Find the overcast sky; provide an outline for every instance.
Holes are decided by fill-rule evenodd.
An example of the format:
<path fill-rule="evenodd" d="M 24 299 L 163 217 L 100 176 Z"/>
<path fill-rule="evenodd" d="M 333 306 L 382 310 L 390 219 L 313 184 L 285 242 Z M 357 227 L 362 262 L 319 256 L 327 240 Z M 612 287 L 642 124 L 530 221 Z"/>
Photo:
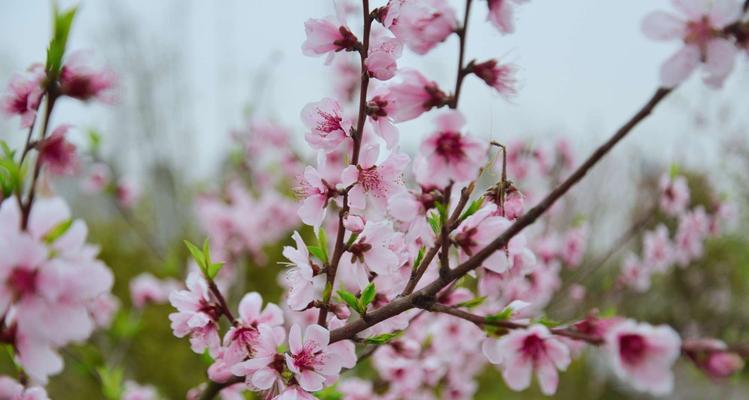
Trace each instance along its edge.
<path fill-rule="evenodd" d="M 644 38 L 639 29 L 641 18 L 654 9 L 670 7 L 668 0 L 555 0 L 534 0 L 519 9 L 516 34 L 503 37 L 486 21 L 484 1 L 476 1 L 469 33 L 468 58 L 500 57 L 519 66 L 520 94 L 509 102 L 494 94 L 477 80 L 468 79 L 460 105 L 474 133 L 501 140 L 522 135 L 544 137 L 561 134 L 570 135 L 577 146 L 586 151 L 607 137 L 644 103 L 656 87 L 659 64 L 675 50 L 678 44 L 653 43 Z M 92 54 L 111 54 L 102 37 L 120 12 L 132 20 L 127 29 L 161 55 L 166 47 L 181 55 L 188 113 L 178 116 L 198 132 L 197 145 L 200 171 L 214 164 L 226 146 L 226 131 L 241 124 L 244 109 L 258 88 L 253 79 L 264 66 L 271 65 L 267 88 L 255 111 L 278 119 L 302 133 L 299 110 L 306 104 L 330 94 L 330 76 L 321 59 L 304 57 L 299 48 L 304 39 L 303 22 L 308 18 L 333 14 L 330 0 L 227 0 L 217 1 L 177 0 L 83 1 L 69 48 L 92 50 Z M 714 156 L 704 150 L 703 137 L 690 132 L 690 119 L 685 107 L 689 104 L 716 107 L 746 92 L 746 74 L 735 74 L 728 84 L 736 90 L 704 91 L 698 79 L 693 79 L 637 131 L 629 146 L 667 160 L 700 163 Z M 0 1 L 0 81 L 6 82 L 13 71 L 42 60 L 49 35 L 49 0 Z M 423 58 L 407 53 L 399 64 L 419 68 L 447 88 L 453 86 L 458 42 L 453 37 Z M 105 132 L 111 121 L 107 107 L 65 105 L 65 121 L 98 124 Z M 428 132 L 430 117 L 402 127 L 406 148 Z M 746 70 L 747 62 L 742 58 L 736 69 Z M 453 1 L 461 12 L 463 1 Z"/>

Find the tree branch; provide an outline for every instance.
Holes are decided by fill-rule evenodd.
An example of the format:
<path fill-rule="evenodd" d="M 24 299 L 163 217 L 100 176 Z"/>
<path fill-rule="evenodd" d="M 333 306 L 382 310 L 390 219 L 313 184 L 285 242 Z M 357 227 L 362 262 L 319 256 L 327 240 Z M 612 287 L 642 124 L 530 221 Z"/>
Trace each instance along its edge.
<path fill-rule="evenodd" d="M 397 298 L 390 303 L 369 313 L 367 320 L 355 320 L 331 332 L 331 343 L 350 338 L 365 329 L 414 307 L 414 301 L 420 298 L 431 297 L 455 280 L 480 266 L 482 262 L 497 250 L 505 247 L 511 238 L 533 223 L 577 183 L 618 143 L 635 127 L 650 114 L 659 103 L 672 92 L 672 89 L 660 88 L 654 94 L 648 102 L 608 140 L 603 144 L 569 177 L 552 191 L 537 205 L 515 221 L 505 232 L 468 260 L 437 279 L 433 282 L 420 290 L 403 297 Z"/>
<path fill-rule="evenodd" d="M 458 67 L 455 88 L 452 99 L 450 101 L 449 107 L 453 109 L 457 108 L 463 80 L 467 74 L 464 67 L 464 58 L 468 24 L 472 0 L 466 0 L 463 25 L 456 31 L 459 38 L 459 48 Z"/>

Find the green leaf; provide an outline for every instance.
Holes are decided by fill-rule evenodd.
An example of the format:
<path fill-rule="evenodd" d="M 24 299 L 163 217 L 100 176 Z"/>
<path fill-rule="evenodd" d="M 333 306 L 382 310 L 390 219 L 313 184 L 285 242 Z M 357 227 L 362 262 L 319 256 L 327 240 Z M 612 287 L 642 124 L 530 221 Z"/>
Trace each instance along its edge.
<path fill-rule="evenodd" d="M 558 326 L 562 324 L 561 323 L 557 321 L 550 319 L 546 316 L 545 315 L 540 317 L 534 322 L 543 325 L 549 328 L 553 328 Z"/>
<path fill-rule="evenodd" d="M 669 174 L 670 178 L 672 179 L 676 178 L 679 174 L 680 170 L 679 165 L 675 163 L 673 163 L 670 165 Z"/>
<path fill-rule="evenodd" d="M 511 307 L 506 307 L 500 312 L 496 314 L 487 316 L 485 317 L 486 321 L 490 323 L 495 322 L 506 321 L 510 319 L 512 315 L 513 311 Z"/>
<path fill-rule="evenodd" d="M 326 255 L 324 251 L 318 246 L 308 246 L 308 250 L 313 256 L 322 261 L 326 262 Z"/>
<path fill-rule="evenodd" d="M 358 300 L 353 294 L 343 289 L 337 291 L 338 296 L 353 310 L 360 314 L 364 311 L 359 306 Z"/>
<path fill-rule="evenodd" d="M 89 129 L 87 133 L 88 137 L 89 145 L 91 153 L 96 154 L 99 150 L 101 146 L 102 139 L 100 133 L 94 129 Z"/>
<path fill-rule="evenodd" d="M 431 213 L 427 215 L 427 220 L 432 229 L 435 234 L 435 235 L 439 235 L 441 228 L 440 217 L 438 213 Z"/>
<path fill-rule="evenodd" d="M 206 268 L 206 260 L 203 251 L 199 248 L 187 240 L 184 240 L 184 242 L 191 254 L 193 258 L 204 272 Z"/>
<path fill-rule="evenodd" d="M 476 213 L 480 208 L 483 204 L 484 199 L 485 198 L 481 197 L 472 202 L 466 210 L 461 214 L 460 219 L 461 221 Z"/>
<path fill-rule="evenodd" d="M 378 345 L 385 344 L 403 335 L 403 331 L 396 331 L 394 332 L 386 333 L 370 337 L 364 339 L 365 342 L 371 344 L 376 344 Z"/>
<path fill-rule="evenodd" d="M 77 11 L 77 7 L 72 7 L 67 10 L 60 10 L 55 3 L 53 10 L 53 34 L 47 52 L 46 70 L 50 78 L 56 79 L 61 69 L 70 31 L 75 15 Z"/>
<path fill-rule="evenodd" d="M 97 370 L 100 380 L 102 388 L 102 392 L 105 398 L 111 400 L 117 400 L 121 397 L 123 389 L 124 369 L 120 367 L 99 367 Z"/>
<path fill-rule="evenodd" d="M 486 296 L 480 296 L 482 297 L 477 297 L 467 301 L 458 304 L 454 307 L 460 307 L 471 308 L 476 307 L 482 304 L 483 304 L 486 299 Z"/>
<path fill-rule="evenodd" d="M 323 390 L 314 393 L 315 397 L 320 400 L 341 400 L 344 398 L 344 394 L 337 390 L 335 386 L 325 387 Z"/>
<path fill-rule="evenodd" d="M 365 289 L 362 292 L 359 298 L 359 305 L 363 311 L 366 310 L 368 305 L 375 299 L 376 293 L 375 283 L 369 283 Z"/>
<path fill-rule="evenodd" d="M 214 279 L 223 266 L 225 264 L 222 262 L 215 262 L 217 263 L 212 263 L 206 266 L 206 274 L 210 279 Z"/>
<path fill-rule="evenodd" d="M 43 239 L 45 243 L 50 244 L 55 241 L 67 232 L 73 223 L 73 219 L 68 219 L 58 224 L 51 229 L 44 235 Z"/>
<path fill-rule="evenodd" d="M 440 217 L 440 221 L 444 223 L 448 218 L 447 214 L 448 214 L 446 205 L 439 201 L 435 203 L 435 207 L 438 211 Z"/>
<path fill-rule="evenodd" d="M 425 253 L 426 249 L 423 245 L 419 250 L 415 259 L 414 262 L 413 268 L 415 269 L 419 268 L 420 265 L 423 260 Z"/>
<path fill-rule="evenodd" d="M 322 252 L 322 258 L 319 259 L 325 263 L 328 263 L 328 241 L 325 229 L 320 228 L 318 234 L 318 245 Z"/>

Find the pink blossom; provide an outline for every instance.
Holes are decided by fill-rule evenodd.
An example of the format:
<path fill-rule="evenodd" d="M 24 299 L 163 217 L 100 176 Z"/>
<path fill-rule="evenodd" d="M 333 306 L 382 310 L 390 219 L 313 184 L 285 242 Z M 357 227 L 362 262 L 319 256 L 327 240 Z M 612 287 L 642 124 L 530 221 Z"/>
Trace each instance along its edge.
<path fill-rule="evenodd" d="M 298 209 L 297 213 L 303 222 L 308 225 L 319 226 L 322 222 L 324 218 L 328 200 L 337 196 L 338 194 L 335 187 L 331 186 L 331 182 L 326 181 L 315 168 L 311 166 L 307 166 L 304 171 L 303 175 L 299 177 L 299 183 L 295 190 L 303 199 L 302 205 Z"/>
<path fill-rule="evenodd" d="M 449 98 L 438 86 L 436 82 L 427 80 L 422 74 L 414 70 L 401 71 L 402 82 L 389 86 L 389 100 L 392 102 L 391 107 L 392 112 L 387 113 L 396 122 L 401 122 L 410 120 L 415 118 L 434 107 L 440 107 L 446 104 Z"/>
<path fill-rule="evenodd" d="M 329 350 L 329 331 L 318 325 L 311 325 L 306 328 L 303 339 L 301 329 L 296 323 L 291 329 L 289 335 L 289 351 L 286 355 L 286 365 L 294 375 L 301 388 L 307 391 L 316 391 L 321 390 L 326 379 L 337 378 L 341 368 L 340 361 L 337 355 Z"/>
<path fill-rule="evenodd" d="M 343 400 L 369 400 L 377 398 L 373 390 L 372 382 L 357 378 L 347 378 L 339 382 L 337 389 L 344 395 Z"/>
<path fill-rule="evenodd" d="M 347 51 L 352 51 L 356 49 L 358 45 L 358 40 L 348 27 L 336 22 L 331 18 L 326 19 L 310 19 L 305 22 L 305 27 L 306 39 L 302 46 L 303 54 L 309 56 L 317 56 L 330 53 L 329 58 L 334 52 Z"/>
<path fill-rule="evenodd" d="M 501 365 L 503 378 L 510 388 L 517 391 L 524 390 L 530 386 L 531 375 L 534 371 L 542 392 L 547 395 L 555 394 L 559 379 L 557 370 L 565 371 L 571 361 L 569 351 L 563 342 L 553 336 L 549 329 L 542 325 L 534 325 L 528 328 L 515 330 L 498 339 L 487 338 L 482 345 L 483 353 L 492 363 Z"/>
<path fill-rule="evenodd" d="M 115 192 L 116 198 L 119 204 L 126 208 L 130 208 L 133 207 L 140 196 L 140 190 L 136 183 L 132 178 L 128 177 L 122 177 L 117 183 L 115 188 Z"/>
<path fill-rule="evenodd" d="M 652 40 L 665 41 L 678 39 L 684 41 L 684 46 L 663 64 L 660 74 L 662 84 L 667 87 L 674 87 L 688 78 L 701 63 L 703 63 L 703 81 L 710 87 L 718 88 L 722 86 L 725 79 L 733 71 L 735 58 L 738 50 L 730 40 L 722 37 L 722 29 L 738 20 L 742 15 L 741 4 L 733 0 L 719 0 L 715 1 L 699 0 L 674 0 L 673 4 L 682 15 L 675 15 L 661 11 L 653 12 L 644 19 L 642 27 L 645 34 Z"/>
<path fill-rule="evenodd" d="M 376 221 L 369 220 L 366 224 L 362 232 L 351 246 L 347 249 L 347 253 L 343 255 L 339 270 L 342 282 L 348 282 L 349 286 L 363 289 L 369 282 L 370 271 L 379 274 L 392 274 L 400 264 L 399 256 L 391 247 L 391 242 L 395 239 L 400 238 L 399 234 L 395 233 L 389 221 Z"/>
<path fill-rule="evenodd" d="M 335 98 L 340 99 L 345 103 L 353 102 L 358 92 L 361 78 L 360 67 L 353 59 L 353 57 L 336 57 L 332 64 L 333 68 L 333 78 L 332 82 L 334 89 Z"/>
<path fill-rule="evenodd" d="M 105 292 L 104 294 L 100 295 L 88 303 L 87 307 L 90 314 L 95 323 L 98 328 L 109 328 L 113 319 L 120 307 L 120 303 L 117 297 Z"/>
<path fill-rule="evenodd" d="M 668 326 L 653 326 L 628 320 L 616 325 L 605 334 L 605 346 L 613 370 L 618 377 L 632 385 L 635 389 L 655 395 L 664 395 L 670 393 L 673 388 L 673 375 L 671 368 L 680 353 L 681 340 L 676 332 Z"/>
<path fill-rule="evenodd" d="M 564 237 L 561 249 L 561 258 L 568 267 L 578 267 L 582 261 L 585 252 L 588 235 L 588 230 L 586 225 L 584 225 L 579 227 L 569 230 Z"/>
<path fill-rule="evenodd" d="M 380 164 L 376 164 L 379 154 L 379 145 L 370 145 L 363 149 L 360 157 L 359 164 L 349 166 L 342 171 L 340 187 L 345 188 L 350 188 L 348 194 L 349 207 L 356 209 L 365 209 L 367 197 L 381 209 L 385 208 L 389 197 L 405 189 L 403 185 L 403 172 L 409 161 L 409 156 L 395 152 L 390 153 L 387 159 Z"/>
<path fill-rule="evenodd" d="M 202 354 L 207 348 L 211 354 L 215 355 L 219 347 L 218 322 L 221 312 L 218 306 L 214 304 L 206 280 L 197 272 L 191 272 L 186 279 L 187 289 L 173 292 L 169 295 L 169 301 L 178 311 L 169 315 L 174 335 L 180 338 L 189 335 L 192 349 L 195 353 Z"/>
<path fill-rule="evenodd" d="M 414 170 L 418 182 L 424 186 L 446 187 L 451 181 L 458 183 L 464 183 L 477 178 L 479 170 L 483 164 L 487 147 L 486 143 L 463 134 L 459 132 L 465 123 L 464 117 L 458 111 L 449 111 L 440 115 L 436 120 L 438 130 L 423 141 L 420 147 L 419 155 L 414 164 Z"/>
<path fill-rule="evenodd" d="M 397 59 L 401 56 L 403 44 L 399 39 L 388 36 L 379 30 L 373 30 L 371 35 L 368 56 L 365 61 L 366 68 L 370 76 L 382 81 L 388 80 L 395 76 L 397 68 Z"/>
<path fill-rule="evenodd" d="M 111 177 L 111 170 L 106 164 L 100 163 L 94 163 L 90 168 L 88 175 L 81 181 L 81 186 L 86 192 L 97 193 L 103 190 L 109 185 Z"/>
<path fill-rule="evenodd" d="M 670 241 L 668 229 L 664 224 L 659 224 L 654 231 L 646 232 L 643 241 L 643 261 L 646 267 L 651 268 L 655 271 L 660 272 L 665 272 L 670 267 L 674 260 L 674 250 Z"/>
<path fill-rule="evenodd" d="M 175 280 L 160 280 L 149 273 L 142 273 L 131 280 L 129 285 L 131 300 L 135 308 L 142 308 L 149 303 L 158 304 L 165 303 L 168 299 L 171 292 L 178 290 L 179 286 Z"/>
<path fill-rule="evenodd" d="M 514 9 L 517 4 L 521 4 L 526 2 L 529 0 L 488 0 L 489 13 L 487 19 L 502 33 L 506 34 L 513 33 L 515 29 L 514 22 Z"/>
<path fill-rule="evenodd" d="M 161 399 L 155 387 L 148 385 L 141 385 L 136 382 L 130 380 L 125 381 L 124 390 L 121 397 L 122 400 L 156 400 Z"/>
<path fill-rule="evenodd" d="M 274 336 L 284 336 L 285 332 L 282 326 L 284 319 L 281 309 L 275 304 L 269 303 L 262 310 L 262 298 L 256 291 L 244 295 L 239 304 L 239 316 L 236 324 L 229 329 L 223 339 L 224 352 L 222 360 L 229 368 L 251 356 L 259 342 L 259 327 L 266 326 L 270 328 Z"/>
<path fill-rule="evenodd" d="M 307 247 L 298 232 L 295 231 L 292 237 L 296 244 L 296 248 L 288 246 L 284 247 L 283 252 L 284 257 L 290 261 L 293 267 L 288 270 L 286 276 L 286 280 L 290 288 L 287 301 L 290 308 L 296 311 L 302 310 L 308 306 L 311 302 L 320 296 L 325 279 L 325 275 L 319 275 L 315 276 L 317 267 L 313 265 Z"/>
<path fill-rule="evenodd" d="M 285 331 L 274 329 L 267 325 L 260 325 L 257 339 L 253 344 L 253 353 L 249 359 L 238 363 L 231 367 L 231 372 L 237 376 L 245 376 L 248 384 L 259 390 L 266 390 L 283 386 L 283 379 L 281 375 L 284 371 L 285 359 L 283 355 L 278 353 L 277 349 L 285 341 Z"/>
<path fill-rule="evenodd" d="M 110 93 L 115 86 L 116 78 L 115 74 L 109 70 L 103 70 L 97 71 L 92 69 L 88 66 L 83 65 L 81 57 L 73 57 L 61 68 L 59 87 L 61 94 L 83 101 L 98 100 L 108 102 L 112 100 Z"/>
<path fill-rule="evenodd" d="M 686 211 L 690 200 L 690 194 L 686 179 L 685 177 L 681 176 L 673 178 L 666 174 L 660 177 L 659 188 L 661 193 L 660 202 L 660 208 L 669 215 L 676 216 Z"/>
<path fill-rule="evenodd" d="M 639 292 L 645 292 L 651 287 L 651 277 L 652 269 L 644 267 L 636 255 L 632 253 L 628 253 L 625 257 L 621 269 L 621 274 L 619 277 L 619 281 Z"/>
<path fill-rule="evenodd" d="M 681 215 L 674 241 L 676 262 L 682 267 L 687 265 L 692 261 L 702 256 L 704 252 L 704 241 L 709 231 L 709 220 L 703 207 L 699 206 L 693 210 Z"/>
<path fill-rule="evenodd" d="M 496 90 L 501 95 L 508 97 L 517 94 L 516 87 L 517 82 L 515 78 L 516 67 L 506 64 L 500 64 L 495 60 L 489 60 L 484 62 L 471 65 L 471 71 L 488 85 Z"/>
<path fill-rule="evenodd" d="M 45 76 L 42 66 L 36 66 L 31 69 L 30 76 L 14 75 L 9 82 L 6 93 L 3 97 L 1 107 L 4 114 L 9 117 L 17 115 L 21 117 L 21 128 L 29 128 L 35 119 L 44 91 L 42 87 L 42 83 Z"/>
<path fill-rule="evenodd" d="M 397 111 L 394 98 L 391 93 L 383 89 L 374 89 L 372 96 L 367 103 L 366 111 L 370 122 L 374 128 L 375 133 L 385 141 L 388 149 L 393 149 L 398 143 L 399 132 L 393 123 L 393 116 Z"/>
<path fill-rule="evenodd" d="M 422 55 L 427 53 L 438 44 L 446 40 L 457 28 L 457 18 L 455 12 L 446 0 L 390 0 L 383 23 L 414 52 Z"/>
<path fill-rule="evenodd" d="M 290 385 L 283 390 L 280 394 L 272 400 L 317 400 L 317 398 L 311 394 L 305 391 L 304 389 L 297 385 Z"/>
<path fill-rule="evenodd" d="M 496 238 L 502 234 L 510 225 L 509 221 L 502 217 L 493 215 L 496 211 L 496 207 L 493 203 L 484 207 L 464 220 L 456 229 L 452 236 L 453 241 L 457 244 L 461 251 L 461 259 L 466 260 L 485 247 Z M 483 267 L 497 273 L 501 273 L 507 271 L 510 266 L 510 261 L 508 256 L 505 252 L 500 250 L 494 253 L 482 263 Z"/>
<path fill-rule="evenodd" d="M 79 162 L 76 151 L 76 146 L 66 140 L 65 136 L 71 125 L 62 125 L 53 130 L 51 135 L 39 143 L 40 161 L 51 172 L 56 175 L 70 175 L 75 173 L 79 166 Z"/>
<path fill-rule="evenodd" d="M 44 388 L 40 387 L 25 387 L 13 379 L 7 376 L 0 376 L 0 399 L 5 400 L 50 400 Z"/>
<path fill-rule="evenodd" d="M 314 148 L 328 151 L 332 150 L 343 142 L 347 137 L 352 127 L 350 122 L 343 117 L 341 108 L 336 100 L 329 98 L 324 98 L 321 101 L 307 104 L 303 109 L 301 113 L 302 121 L 310 131 L 305 136 L 306 141 Z"/>
<path fill-rule="evenodd" d="M 357 233 L 357 234 L 362 232 L 364 228 L 366 223 L 366 219 L 362 216 L 353 214 L 347 214 L 343 220 L 344 227 L 349 231 L 353 233 Z"/>

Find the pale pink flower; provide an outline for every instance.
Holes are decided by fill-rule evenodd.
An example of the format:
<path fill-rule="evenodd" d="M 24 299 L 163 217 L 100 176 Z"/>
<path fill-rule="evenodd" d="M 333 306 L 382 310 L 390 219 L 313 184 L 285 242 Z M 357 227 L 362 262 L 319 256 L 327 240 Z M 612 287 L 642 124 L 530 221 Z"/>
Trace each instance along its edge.
<path fill-rule="evenodd" d="M 65 139 L 66 132 L 70 129 L 70 125 L 61 125 L 53 130 L 49 137 L 40 142 L 38 146 L 41 163 L 52 173 L 56 175 L 72 175 L 78 170 L 79 162 L 76 151 L 76 146 Z"/>
<path fill-rule="evenodd" d="M 667 174 L 661 176 L 659 183 L 659 188 L 661 193 L 660 200 L 660 208 L 667 214 L 671 216 L 676 216 L 686 211 L 690 200 L 690 194 L 688 185 L 685 177 L 681 176 L 673 178 Z"/>
<path fill-rule="evenodd" d="M 112 100 L 111 91 L 114 87 L 116 82 L 116 77 L 113 71 L 105 69 L 97 71 L 83 64 L 82 58 L 73 56 L 62 68 L 60 72 L 59 83 L 59 87 L 61 94 L 83 101 L 98 100 L 109 102 Z"/>
<path fill-rule="evenodd" d="M 103 191 L 110 183 L 111 175 L 111 170 L 106 164 L 100 163 L 93 163 L 87 176 L 85 176 L 81 183 L 81 187 L 87 192 L 96 193 Z"/>
<path fill-rule="evenodd" d="M 354 377 L 346 379 L 340 381 L 337 388 L 343 395 L 343 400 L 369 400 L 377 398 L 373 390 L 373 385 L 371 381 L 364 380 L 359 378 Z"/>
<path fill-rule="evenodd" d="M 407 155 L 395 152 L 391 152 L 387 159 L 378 165 L 377 161 L 379 154 L 379 146 L 375 144 L 366 147 L 362 150 L 358 165 L 351 165 L 342 170 L 340 188 L 349 188 L 348 196 L 349 206 L 355 209 L 365 209 L 367 197 L 381 209 L 385 209 L 389 197 L 406 189 L 403 185 L 403 171 L 408 164 L 409 159 Z"/>
<path fill-rule="evenodd" d="M 173 292 L 169 295 L 169 301 L 178 311 L 169 315 L 174 335 L 181 338 L 190 334 L 190 339 L 192 350 L 199 354 L 208 349 L 210 353 L 215 355 L 219 347 L 218 320 L 221 314 L 220 308 L 213 301 L 206 280 L 197 272 L 191 272 L 186 279 L 187 289 Z"/>
<path fill-rule="evenodd" d="M 493 204 L 489 204 L 464 220 L 456 229 L 452 235 L 452 239 L 460 247 L 461 260 L 466 260 L 482 249 L 499 236 L 510 226 L 510 222 L 502 217 L 493 215 L 496 211 L 496 206 Z M 495 252 L 481 264 L 483 267 L 497 273 L 502 273 L 508 270 L 510 266 L 510 262 L 507 252 L 500 250 Z"/>
<path fill-rule="evenodd" d="M 734 68 L 735 57 L 738 51 L 732 41 L 723 37 L 720 30 L 740 19 L 742 11 L 740 2 L 733 0 L 672 0 L 673 4 L 682 15 L 675 15 L 661 11 L 652 12 L 643 20 L 642 30 L 650 39 L 659 41 L 680 40 L 684 41 L 684 46 L 663 64 L 660 74 L 662 84 L 667 87 L 674 87 L 687 79 L 702 62 L 703 66 L 703 81 L 710 87 L 719 88 Z"/>
<path fill-rule="evenodd" d="M 397 111 L 396 104 L 391 93 L 384 89 L 374 89 L 372 96 L 367 103 L 366 110 L 368 118 L 374 128 L 375 133 L 385 141 L 388 149 L 393 149 L 398 143 L 399 132 L 394 123 L 393 117 Z"/>
<path fill-rule="evenodd" d="M 325 98 L 317 102 L 307 104 L 301 112 L 302 121 L 310 131 L 306 133 L 305 138 L 308 143 L 314 148 L 328 151 L 332 150 L 339 145 L 347 138 L 352 127 L 351 122 L 343 117 L 342 110 L 340 106 L 336 100 L 329 98 Z"/>
<path fill-rule="evenodd" d="M 170 293 L 179 289 L 179 284 L 175 281 L 171 279 L 161 280 L 149 273 L 142 273 L 134 278 L 129 282 L 130 296 L 134 307 L 141 308 L 150 303 L 157 304 L 162 304 L 168 301 Z"/>
<path fill-rule="evenodd" d="M 277 349 L 285 341 L 285 331 L 274 329 L 267 325 L 260 325 L 257 339 L 253 344 L 253 353 L 250 358 L 245 361 L 240 362 L 231 367 L 231 372 L 237 376 L 245 376 L 247 384 L 259 390 L 267 390 L 282 387 L 283 383 L 282 373 L 284 372 L 285 359 L 283 355 L 278 353 Z"/>
<path fill-rule="evenodd" d="M 652 270 L 644 267 L 636 255 L 630 252 L 625 257 L 621 267 L 621 274 L 619 277 L 619 282 L 639 292 L 645 292 L 651 287 L 651 274 Z"/>
<path fill-rule="evenodd" d="M 380 30 L 373 29 L 370 39 L 369 51 L 368 56 L 365 61 L 365 65 L 370 76 L 379 80 L 384 81 L 388 80 L 395 76 L 397 68 L 397 59 L 401 56 L 403 44 L 401 40 L 386 35 Z"/>
<path fill-rule="evenodd" d="M 484 62 L 474 64 L 470 66 L 471 71 L 488 85 L 496 90 L 501 95 L 507 97 L 517 94 L 516 87 L 517 82 L 515 77 L 516 69 L 513 65 L 505 64 L 500 64 L 495 60 L 489 60 Z"/>
<path fill-rule="evenodd" d="M 672 264 L 674 260 L 674 249 L 669 238 L 669 233 L 668 229 L 664 224 L 659 224 L 654 231 L 646 232 L 643 239 L 643 261 L 645 266 L 652 269 L 657 272 L 665 272 Z"/>
<path fill-rule="evenodd" d="M 390 222 L 386 220 L 376 222 L 369 219 L 362 232 L 342 257 L 339 270 L 342 274 L 341 280 L 358 289 L 363 289 L 369 282 L 370 271 L 379 274 L 391 274 L 400 266 L 398 254 L 391 247 L 391 241 L 395 238 L 399 238 L 400 234 L 394 232 Z"/>
<path fill-rule="evenodd" d="M 303 54 L 309 56 L 318 56 L 329 53 L 329 60 L 333 53 L 343 51 L 352 51 L 356 49 L 358 45 L 358 40 L 348 27 L 331 18 L 325 19 L 310 19 L 305 22 L 305 27 L 306 39 L 302 46 Z"/>
<path fill-rule="evenodd" d="M 126 208 L 130 208 L 134 206 L 137 201 L 140 197 L 140 189 L 136 182 L 130 177 L 122 177 L 117 183 L 115 189 L 115 195 L 117 200 L 120 205 Z"/>
<path fill-rule="evenodd" d="M 40 387 L 25 387 L 13 379 L 7 376 L 0 376 L 0 399 L 5 400 L 50 400 L 44 388 Z"/>
<path fill-rule="evenodd" d="M 680 354 L 681 341 L 677 333 L 668 326 L 653 326 L 629 320 L 617 324 L 607 332 L 605 336 L 606 348 L 613 370 L 618 377 L 630 384 L 637 390 L 650 393 L 654 395 L 664 395 L 672 392 L 674 376 L 671 370 L 672 366 Z"/>
<path fill-rule="evenodd" d="M 305 224 L 313 226 L 319 226 L 323 221 L 328 202 L 331 198 L 335 198 L 338 194 L 332 182 L 329 182 L 321 176 L 317 169 L 311 166 L 307 166 L 304 171 L 304 174 L 298 178 L 299 183 L 295 190 L 298 195 L 303 198 L 302 204 L 297 211 L 298 215 Z"/>
<path fill-rule="evenodd" d="M 120 302 L 116 297 L 109 293 L 105 293 L 100 295 L 88 303 L 87 307 L 92 319 L 93 319 L 97 328 L 109 328 L 116 314 L 120 307 Z"/>
<path fill-rule="evenodd" d="M 436 118 L 437 126 L 437 131 L 425 139 L 420 146 L 419 155 L 414 164 L 414 169 L 417 180 L 422 186 L 430 186 L 445 187 L 451 182 L 464 183 L 477 178 L 479 170 L 484 163 L 487 147 L 486 143 L 461 133 L 461 129 L 465 123 L 464 117 L 458 111 L 447 111 Z"/>
<path fill-rule="evenodd" d="M 315 396 L 305 391 L 304 389 L 297 385 L 290 385 L 283 390 L 279 395 L 273 398 L 273 400 L 318 400 Z"/>
<path fill-rule="evenodd" d="M 292 237 L 296 244 L 296 248 L 289 246 L 284 247 L 283 252 L 284 257 L 289 260 L 293 267 L 288 270 L 286 274 L 286 280 L 289 286 L 289 292 L 287 301 L 290 308 L 296 311 L 303 310 L 313 301 L 317 298 L 321 298 L 321 293 L 325 280 L 325 275 L 316 275 L 317 266 L 312 263 L 308 249 L 298 232 L 295 231 Z"/>
<path fill-rule="evenodd" d="M 704 242 L 709 232 L 709 219 L 703 207 L 700 206 L 690 211 L 685 213 L 680 216 L 679 223 L 674 240 L 676 262 L 683 267 L 688 265 L 691 261 L 703 256 L 704 251 Z"/>
<path fill-rule="evenodd" d="M 566 232 L 565 236 L 562 242 L 561 251 L 561 258 L 567 266 L 573 268 L 579 266 L 582 261 L 586 248 L 586 244 L 588 237 L 588 230 L 587 225 L 582 225 L 582 226 L 574 228 Z"/>
<path fill-rule="evenodd" d="M 402 82 L 389 86 L 389 99 L 392 112 L 387 113 L 396 122 L 401 122 L 413 119 L 425 112 L 430 110 L 434 107 L 441 107 L 447 103 L 449 96 L 442 91 L 438 86 L 436 82 L 427 80 L 422 74 L 414 70 L 401 71 Z"/>
<path fill-rule="evenodd" d="M 447 39 L 458 27 L 456 13 L 446 0 L 391 0 L 388 4 L 386 15 L 383 22 L 396 36 L 404 42 L 409 49 L 418 54 L 424 55 L 437 45 Z"/>
<path fill-rule="evenodd" d="M 343 224 L 346 229 L 351 232 L 357 234 L 362 232 L 364 228 L 366 223 L 366 219 L 362 216 L 353 214 L 347 214 L 343 220 Z"/>
<path fill-rule="evenodd" d="M 14 75 L 8 84 L 7 90 L 2 99 L 1 109 L 6 116 L 21 116 L 21 128 L 29 128 L 35 119 L 38 108 L 44 91 L 42 87 L 42 83 L 45 76 L 42 66 L 34 66 L 31 70 L 30 76 Z"/>
<path fill-rule="evenodd" d="M 337 378 L 341 368 L 340 361 L 337 355 L 329 350 L 329 331 L 318 325 L 310 325 L 305 330 L 303 339 L 301 329 L 296 323 L 291 329 L 289 335 L 289 351 L 286 355 L 286 365 L 294 375 L 301 388 L 307 391 L 316 391 L 321 390 L 326 379 Z"/>
<path fill-rule="evenodd" d="M 517 391 L 524 390 L 530 386 L 532 373 L 535 373 L 542 392 L 547 395 L 555 394 L 559 379 L 557 370 L 565 371 L 571 361 L 569 350 L 563 342 L 553 336 L 549 329 L 542 325 L 534 325 L 528 328 L 515 330 L 498 339 L 488 338 L 484 340 L 482 347 L 483 352 L 490 362 L 501 366 L 504 380 L 510 389 Z"/>
<path fill-rule="evenodd" d="M 133 381 L 129 380 L 124 383 L 124 390 L 121 397 L 122 400 L 159 400 L 160 397 L 155 387 L 148 385 L 141 385 Z"/>
<path fill-rule="evenodd" d="M 282 326 L 284 319 L 281 309 L 275 304 L 269 303 L 262 310 L 262 297 L 255 291 L 244 295 L 239 304 L 239 316 L 237 320 L 237 324 L 231 327 L 224 336 L 223 345 L 225 350 L 222 359 L 228 368 L 232 367 L 254 353 L 255 348 L 258 344 L 260 332 L 259 327 L 265 326 L 269 327 L 274 335 L 283 337 L 285 332 Z"/>
<path fill-rule="evenodd" d="M 517 4 L 521 4 L 526 2 L 529 0 L 487 0 L 489 11 L 487 18 L 500 32 L 506 34 L 513 33 L 515 29 L 514 22 L 514 9 Z"/>
<path fill-rule="evenodd" d="M 335 98 L 339 99 L 345 103 L 350 103 L 356 100 L 360 84 L 361 74 L 357 56 L 355 61 L 354 57 L 336 57 L 332 64 L 333 69 L 332 78 L 332 82 Z"/>

